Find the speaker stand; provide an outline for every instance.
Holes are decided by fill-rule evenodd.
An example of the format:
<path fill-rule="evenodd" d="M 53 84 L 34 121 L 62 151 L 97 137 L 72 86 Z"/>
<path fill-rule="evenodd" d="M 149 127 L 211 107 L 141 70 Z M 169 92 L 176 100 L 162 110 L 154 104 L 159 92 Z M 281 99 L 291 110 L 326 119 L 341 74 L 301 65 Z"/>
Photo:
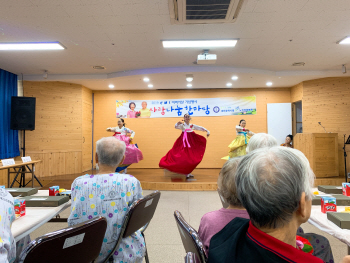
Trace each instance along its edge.
<path fill-rule="evenodd" d="M 12 187 L 15 182 L 19 183 L 19 188 L 24 187 L 25 187 L 33 180 L 31 179 L 26 185 L 25 181 L 25 177 L 26 167 L 31 173 L 32 171 L 27 164 L 26 166 L 21 167 L 17 173 L 10 187 L 12 188 Z M 23 147 L 20 149 L 22 149 L 23 157 L 25 157 L 25 130 L 22 130 L 23 134 Z M 39 180 L 34 173 L 34 179 L 38 182 L 41 187 L 43 186 Z M 17 178 L 19 174 L 21 174 L 20 179 L 20 181 L 17 181 Z"/>

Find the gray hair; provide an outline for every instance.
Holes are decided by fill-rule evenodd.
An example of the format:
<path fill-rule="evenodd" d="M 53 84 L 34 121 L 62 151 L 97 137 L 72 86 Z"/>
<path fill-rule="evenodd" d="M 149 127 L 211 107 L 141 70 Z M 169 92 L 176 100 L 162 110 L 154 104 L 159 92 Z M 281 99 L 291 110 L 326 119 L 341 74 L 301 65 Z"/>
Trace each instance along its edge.
<path fill-rule="evenodd" d="M 312 198 L 312 188 L 314 180 L 314 174 L 307 159 L 303 153 L 295 149 L 277 146 L 279 147 L 263 148 L 255 150 L 243 157 L 239 164 L 236 174 L 236 180 L 237 194 L 240 200 L 247 211 L 253 224 L 258 227 L 278 228 L 283 226 L 291 220 L 294 212 L 298 209 L 301 196 L 304 191 L 308 201 Z"/>
<path fill-rule="evenodd" d="M 253 151 L 253 150 L 265 147 L 271 147 L 278 146 L 278 144 L 276 138 L 271 135 L 264 133 L 259 133 L 257 134 L 256 134 L 250 139 L 247 147 L 246 150 L 247 153 Z"/>
<path fill-rule="evenodd" d="M 125 151 L 126 147 L 124 142 L 117 139 L 113 137 L 104 137 L 97 141 L 96 146 L 96 151 L 98 158 L 99 165 L 100 164 L 102 164 L 110 166 L 118 166 L 122 160 L 125 153 Z"/>
<path fill-rule="evenodd" d="M 221 170 L 218 179 L 218 185 L 219 191 L 221 195 L 225 200 L 228 203 L 233 206 L 239 207 L 243 207 L 237 196 L 236 190 L 235 179 L 236 171 L 239 163 L 242 158 L 241 157 L 237 157 L 235 158 L 229 159 L 224 165 Z"/>

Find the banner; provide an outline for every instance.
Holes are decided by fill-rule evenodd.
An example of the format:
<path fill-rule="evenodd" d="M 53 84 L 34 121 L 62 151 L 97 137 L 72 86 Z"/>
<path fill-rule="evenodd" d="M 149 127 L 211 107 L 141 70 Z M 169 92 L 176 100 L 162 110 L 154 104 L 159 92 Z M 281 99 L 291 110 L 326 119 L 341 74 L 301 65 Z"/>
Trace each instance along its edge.
<path fill-rule="evenodd" d="M 182 116 L 187 113 L 192 116 L 219 116 L 242 115 L 256 115 L 256 96 L 249 96 L 247 97 L 242 97 L 236 98 L 232 97 L 222 98 L 208 98 L 186 99 L 162 100 L 116 100 L 116 118 L 150 118 L 173 117 L 177 117 Z"/>

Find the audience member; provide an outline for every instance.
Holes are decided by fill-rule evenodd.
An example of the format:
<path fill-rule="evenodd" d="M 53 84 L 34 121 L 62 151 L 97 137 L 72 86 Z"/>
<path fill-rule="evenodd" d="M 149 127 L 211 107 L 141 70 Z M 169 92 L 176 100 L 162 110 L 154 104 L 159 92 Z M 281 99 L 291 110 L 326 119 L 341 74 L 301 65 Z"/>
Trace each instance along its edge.
<path fill-rule="evenodd" d="M 95 175 L 87 175 L 76 178 L 72 185 L 72 192 L 71 197 L 72 201 L 71 212 L 67 222 L 71 226 L 88 220 L 98 216 L 102 216 L 106 218 L 108 224 L 104 240 L 99 257 L 96 262 L 103 262 L 114 247 L 120 234 L 122 225 L 129 206 L 135 201 L 142 197 L 142 191 L 140 183 L 136 178 L 130 175 L 115 173 L 115 169 L 123 162 L 126 147 L 125 143 L 112 137 L 99 139 L 96 144 L 96 161 L 99 165 L 99 173 Z M 114 262 L 142 262 L 145 251 L 145 241 L 139 230 L 129 237 L 124 238 L 119 246 L 113 255 Z"/>
<path fill-rule="evenodd" d="M 267 147 L 273 147 L 278 145 L 278 143 L 275 137 L 269 134 L 263 133 L 258 133 L 254 135 L 250 140 L 247 147 L 247 153 L 248 153 L 256 149 Z"/>
<path fill-rule="evenodd" d="M 0 189 L 0 262 L 11 263 L 15 261 L 16 257 L 16 244 L 13 236 L 11 231 L 11 227 L 12 223 L 15 219 L 14 204 L 14 199 L 10 193 L 4 189 Z"/>
<path fill-rule="evenodd" d="M 293 140 L 293 135 L 290 135 L 290 134 L 286 136 L 285 143 L 284 143 L 279 146 L 282 146 L 287 147 L 294 148 L 292 144 Z"/>
<path fill-rule="evenodd" d="M 209 262 L 213 263 L 217 262 L 224 263 L 233 262 L 237 263 L 244 262 L 324 262 L 320 259 L 303 251 L 301 247 L 297 247 L 296 233 L 299 226 L 307 221 L 311 212 L 311 200 L 314 175 L 306 158 L 300 151 L 282 147 L 256 149 L 242 158 L 238 166 L 235 180 L 238 197 L 249 214 L 250 219 L 236 218 L 226 225 L 223 230 L 213 236 L 210 243 Z"/>
<path fill-rule="evenodd" d="M 249 215 L 242 205 L 238 199 L 236 194 L 235 179 L 235 175 L 236 169 L 241 158 L 237 157 L 229 160 L 225 163 L 220 172 L 218 180 L 219 193 L 229 205 L 227 209 L 223 208 L 218 210 L 207 213 L 201 218 L 201 220 L 198 232 L 203 244 L 207 254 L 209 250 L 210 239 L 217 233 L 222 229 L 232 220 L 237 217 L 240 217 L 249 219 Z"/>
<path fill-rule="evenodd" d="M 313 233 L 304 233 L 301 227 L 298 227 L 297 235 L 308 240 L 313 248 L 313 255 L 314 255 L 322 259 L 326 263 L 333 263 L 334 260 L 330 244 L 327 238 L 323 236 Z M 252 137 L 248 145 L 247 152 L 266 147 L 273 147 L 278 145 L 277 140 L 271 135 L 264 133 L 259 133 Z M 282 146 L 294 148 L 290 144 L 293 138 L 292 134 L 286 137 L 286 143 L 281 145 Z"/>

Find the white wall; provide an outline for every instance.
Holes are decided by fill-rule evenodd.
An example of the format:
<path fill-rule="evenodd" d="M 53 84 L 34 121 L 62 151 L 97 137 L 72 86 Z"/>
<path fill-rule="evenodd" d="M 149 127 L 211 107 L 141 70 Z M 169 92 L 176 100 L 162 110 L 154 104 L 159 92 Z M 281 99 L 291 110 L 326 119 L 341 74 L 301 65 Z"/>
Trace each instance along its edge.
<path fill-rule="evenodd" d="M 274 103 L 270 104 L 267 104 L 267 126 L 268 134 L 273 135 L 277 140 L 278 144 L 284 143 L 285 139 L 285 138 L 288 134 L 292 134 L 292 120 L 291 103 Z"/>

